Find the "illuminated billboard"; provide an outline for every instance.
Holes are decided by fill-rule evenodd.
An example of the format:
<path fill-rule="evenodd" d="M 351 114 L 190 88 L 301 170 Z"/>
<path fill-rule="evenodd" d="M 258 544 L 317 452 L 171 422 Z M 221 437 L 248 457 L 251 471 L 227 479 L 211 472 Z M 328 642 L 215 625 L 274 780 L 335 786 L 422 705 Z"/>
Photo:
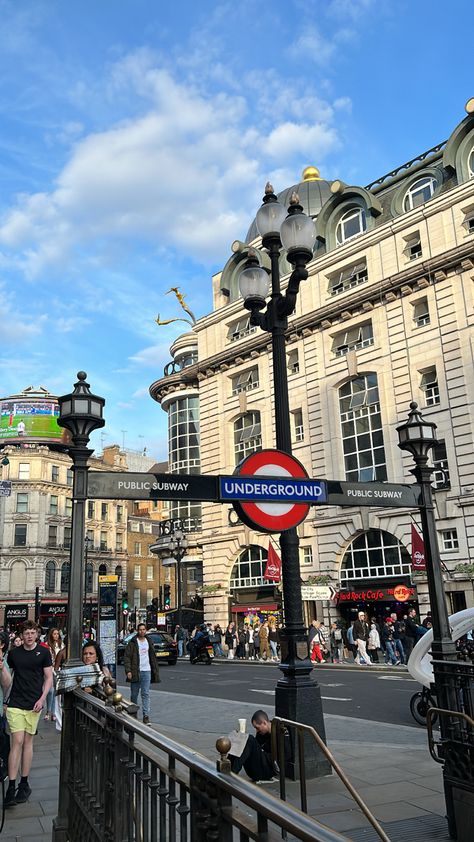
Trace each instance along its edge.
<path fill-rule="evenodd" d="M 59 408 L 58 402 L 55 397 L 47 395 L 24 394 L 0 400 L 0 443 L 31 441 L 57 441 L 67 443 L 68 439 L 67 431 L 58 426 Z"/>

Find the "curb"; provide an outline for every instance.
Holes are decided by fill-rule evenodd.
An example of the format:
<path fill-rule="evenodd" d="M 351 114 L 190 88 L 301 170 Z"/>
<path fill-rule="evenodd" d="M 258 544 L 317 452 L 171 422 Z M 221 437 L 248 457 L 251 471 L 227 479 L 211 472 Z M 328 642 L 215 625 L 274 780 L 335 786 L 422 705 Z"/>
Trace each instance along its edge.
<path fill-rule="evenodd" d="M 279 667 L 280 662 L 272 661 L 250 661 L 247 659 L 231 659 L 214 657 L 212 660 L 212 666 L 237 664 L 242 666 L 251 667 Z M 351 662 L 338 664 L 326 662 L 327 663 L 314 666 L 314 668 L 323 669 L 362 671 L 368 672 L 369 669 Z M 404 675 L 408 674 L 407 666 L 391 666 L 384 664 L 372 664 L 370 671 L 387 672 L 391 674 L 398 673 Z M 188 657 L 177 658 L 179 662 L 189 661 Z"/>

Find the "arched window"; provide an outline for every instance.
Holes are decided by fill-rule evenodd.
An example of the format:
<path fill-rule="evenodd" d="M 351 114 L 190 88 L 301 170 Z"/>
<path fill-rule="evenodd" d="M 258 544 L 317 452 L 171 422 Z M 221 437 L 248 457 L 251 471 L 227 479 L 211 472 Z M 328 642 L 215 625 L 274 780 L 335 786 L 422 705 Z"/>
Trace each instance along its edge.
<path fill-rule="evenodd" d="M 234 423 L 234 448 L 236 464 L 240 462 L 243 458 L 256 451 L 262 448 L 260 412 L 256 411 L 252 411 L 240 416 Z"/>
<path fill-rule="evenodd" d="M 360 207 L 353 207 L 342 215 L 338 223 L 336 230 L 336 241 L 337 245 L 341 245 L 358 236 L 366 231 L 366 215 L 364 209 Z"/>
<path fill-rule="evenodd" d="M 55 581 L 56 577 L 56 566 L 55 561 L 51 560 L 46 563 L 45 570 L 45 591 L 49 593 L 54 592 L 56 585 Z"/>
<path fill-rule="evenodd" d="M 346 382 L 339 391 L 340 415 L 343 445 L 346 480 L 357 481 L 387 480 L 382 424 L 376 373 L 371 373 Z"/>
<path fill-rule="evenodd" d="M 404 198 L 404 211 L 407 212 L 419 206 L 429 200 L 434 193 L 437 185 L 436 179 L 431 176 L 426 176 L 415 181 L 409 188 Z"/>
<path fill-rule="evenodd" d="M 10 572 L 10 593 L 24 593 L 26 590 L 26 563 L 20 560 L 17 560 L 12 564 Z"/>
<path fill-rule="evenodd" d="M 93 589 L 93 563 L 87 563 L 86 566 L 85 583 L 86 593 L 92 593 Z"/>
<path fill-rule="evenodd" d="M 257 546 L 250 546 L 243 551 L 239 557 L 232 570 L 230 581 L 230 589 L 253 588 L 259 586 L 272 584 L 263 578 L 267 559 L 267 551 Z"/>
<path fill-rule="evenodd" d="M 100 564 L 99 567 L 98 571 L 99 575 L 107 575 L 107 565 L 103 563 L 104 564 Z"/>
<path fill-rule="evenodd" d="M 63 562 L 61 569 L 61 576 L 60 589 L 61 593 L 67 593 L 69 589 L 70 571 L 70 562 Z"/>
<path fill-rule="evenodd" d="M 474 147 L 473 147 L 470 152 L 468 158 L 468 166 L 469 174 L 470 178 L 474 178 Z"/>
<path fill-rule="evenodd" d="M 405 576 L 410 574 L 411 568 L 411 558 L 406 549 L 396 537 L 387 532 L 380 530 L 369 530 L 356 538 L 349 546 L 343 558 L 341 569 L 341 582 L 351 581 L 363 579 L 373 579 Z"/>

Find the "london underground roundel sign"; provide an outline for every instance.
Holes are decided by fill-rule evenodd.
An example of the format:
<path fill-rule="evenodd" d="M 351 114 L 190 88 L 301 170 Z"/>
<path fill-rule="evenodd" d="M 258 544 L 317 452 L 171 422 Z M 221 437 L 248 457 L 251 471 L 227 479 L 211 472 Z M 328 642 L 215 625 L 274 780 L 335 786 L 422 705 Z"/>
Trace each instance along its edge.
<path fill-rule="evenodd" d="M 310 507 L 308 503 L 293 502 L 293 497 L 291 502 L 249 501 L 240 500 L 233 503 L 234 508 L 241 520 L 247 525 L 256 530 L 270 533 L 286 531 L 296 526 L 304 520 L 308 514 Z M 294 457 L 282 451 L 274 449 L 265 449 L 252 454 L 246 458 L 238 465 L 235 473 L 240 477 L 261 477 L 262 481 L 261 485 L 266 485 L 264 477 L 275 477 L 305 479 L 309 476 L 302 464 Z M 271 483 L 272 487 L 276 486 L 278 492 L 278 483 Z"/>

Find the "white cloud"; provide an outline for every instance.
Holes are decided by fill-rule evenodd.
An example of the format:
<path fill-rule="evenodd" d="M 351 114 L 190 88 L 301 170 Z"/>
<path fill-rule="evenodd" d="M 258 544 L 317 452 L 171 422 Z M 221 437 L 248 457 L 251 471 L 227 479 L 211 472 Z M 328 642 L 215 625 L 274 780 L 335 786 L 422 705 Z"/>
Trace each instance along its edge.
<path fill-rule="evenodd" d="M 305 30 L 289 48 L 289 53 L 294 57 L 305 59 L 310 58 L 316 65 L 325 66 L 330 62 L 333 56 L 335 49 L 335 43 L 325 36 L 314 26 L 305 27 Z"/>
<path fill-rule="evenodd" d="M 169 344 L 161 344 L 147 347 L 129 357 L 130 360 L 140 366 L 157 368 L 161 369 L 166 362 L 169 361 Z"/>
<path fill-rule="evenodd" d="M 9 290 L 5 282 L 0 281 L 0 298 L 2 302 L 0 317 L 0 334 L 3 347 L 8 344 L 20 346 L 30 339 L 41 334 L 48 317 L 44 314 L 35 315 L 31 313 L 27 313 L 25 306 L 19 307 L 16 303 L 14 296 Z"/>
<path fill-rule="evenodd" d="M 293 122 L 286 122 L 276 127 L 269 135 L 265 145 L 266 151 L 271 157 L 280 160 L 291 154 L 296 154 L 308 157 L 312 160 L 326 155 L 328 151 L 338 145 L 337 133 L 334 129 L 326 127 L 320 124 L 297 124 Z"/>

